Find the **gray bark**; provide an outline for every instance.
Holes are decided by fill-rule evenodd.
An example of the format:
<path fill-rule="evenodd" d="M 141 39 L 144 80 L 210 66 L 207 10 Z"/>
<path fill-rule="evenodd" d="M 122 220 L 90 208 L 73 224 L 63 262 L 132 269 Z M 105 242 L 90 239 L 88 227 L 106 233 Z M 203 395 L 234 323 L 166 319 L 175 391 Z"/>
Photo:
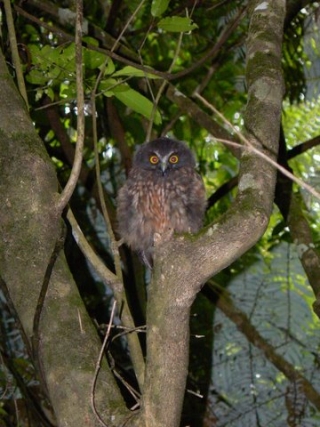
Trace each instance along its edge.
<path fill-rule="evenodd" d="M 198 237 L 183 236 L 178 237 L 167 243 L 159 244 L 156 250 L 156 259 L 152 282 L 150 286 L 147 314 L 147 347 L 146 376 L 143 403 L 143 412 L 146 427 L 178 427 L 182 405 L 182 391 L 185 387 L 187 366 L 189 314 L 191 305 L 197 293 L 205 281 L 229 265 L 256 243 L 265 231 L 272 211 L 276 176 L 276 169 L 264 159 L 249 151 L 244 151 L 241 158 L 240 178 L 237 197 L 232 207 L 219 221 L 203 230 Z M 283 28 L 285 13 L 285 1 L 279 0 L 274 2 L 250 2 L 250 25 L 247 46 L 247 67 L 248 101 L 245 118 L 246 138 L 256 147 L 272 159 L 277 158 L 283 88 L 281 65 L 281 51 Z"/>
<path fill-rule="evenodd" d="M 266 229 L 272 209 L 276 171 L 274 167 L 254 153 L 246 151 L 242 155 L 238 195 L 232 207 L 219 221 L 203 230 L 197 237 L 181 236 L 163 244 L 159 242 L 156 248 L 155 264 L 147 308 L 147 351 L 145 383 L 140 414 L 126 425 L 154 427 L 175 427 L 179 426 L 188 365 L 189 327 L 189 315 L 192 302 L 206 280 L 227 266 L 256 243 Z M 1 101 L 0 128 L 0 197 L 2 204 L 0 215 L 1 236 L 0 247 L 0 279 L 5 283 L 27 336 L 31 340 L 36 305 L 49 259 L 60 233 L 61 225 L 54 208 L 58 197 L 56 177 L 49 159 L 6 69 L 4 59 L 0 55 L 0 97 Z M 40 319 L 39 359 L 59 426 L 99 425 L 90 405 L 90 391 L 100 344 L 61 252 L 54 266 Z M 282 96 L 281 49 L 285 4 L 283 0 L 271 2 L 251 2 L 247 58 L 248 105 L 246 111 L 246 136 L 253 145 L 274 159 L 278 148 Z M 98 381 L 96 399 L 99 411 L 107 425 L 121 426 L 124 417 L 128 414 L 110 370 L 105 364 Z"/>
<path fill-rule="evenodd" d="M 62 219 L 56 215 L 55 206 L 58 196 L 58 184 L 53 166 L 32 124 L 31 120 L 7 70 L 4 58 L 0 53 L 0 198 L 1 202 L 0 219 L 0 267 L 1 283 L 5 284 L 12 303 L 31 347 L 34 317 L 37 303 L 47 266 L 56 242 L 61 233 Z M 58 426 L 64 426 L 99 425 L 91 407 L 91 385 L 100 348 L 100 341 L 87 313 L 67 265 L 63 252 L 61 250 L 52 272 L 48 290 L 41 313 L 36 357 L 53 406 Z M 119 425 L 119 416 L 127 413 L 112 374 L 105 365 L 98 379 L 95 399 L 100 413 L 109 425 Z"/>

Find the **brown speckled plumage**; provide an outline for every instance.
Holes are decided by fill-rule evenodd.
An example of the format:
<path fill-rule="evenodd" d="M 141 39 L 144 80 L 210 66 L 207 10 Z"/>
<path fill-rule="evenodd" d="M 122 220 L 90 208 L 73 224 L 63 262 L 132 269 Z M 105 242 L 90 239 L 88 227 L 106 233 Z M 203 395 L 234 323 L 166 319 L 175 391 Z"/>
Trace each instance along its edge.
<path fill-rule="evenodd" d="M 117 200 L 117 211 L 119 234 L 127 245 L 139 253 L 143 261 L 150 267 L 152 263 L 153 242 L 155 233 L 161 234 L 171 230 L 177 233 L 189 232 L 196 233 L 201 228 L 206 205 L 205 191 L 202 179 L 195 170 L 195 160 L 189 148 L 182 142 L 166 138 L 160 138 L 142 145 L 136 153 L 128 179 L 119 192 Z M 150 158 L 157 160 L 158 164 L 152 164 Z M 177 161 L 172 165 L 171 160 Z"/>

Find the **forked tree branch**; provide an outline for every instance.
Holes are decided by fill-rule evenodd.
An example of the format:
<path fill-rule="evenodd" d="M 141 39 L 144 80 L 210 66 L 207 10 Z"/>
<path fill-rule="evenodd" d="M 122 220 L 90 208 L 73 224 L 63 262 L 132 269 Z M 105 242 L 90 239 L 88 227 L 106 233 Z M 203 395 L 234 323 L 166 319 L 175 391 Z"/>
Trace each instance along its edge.
<path fill-rule="evenodd" d="M 155 263 L 152 281 L 150 285 L 147 312 L 147 347 L 146 376 L 143 400 L 142 415 L 148 427 L 174 427 L 179 425 L 183 398 L 181 394 L 185 387 L 188 359 L 189 329 L 189 316 L 191 304 L 205 281 L 223 269 L 256 243 L 266 229 L 272 211 L 276 173 L 275 167 L 252 152 L 245 152 L 241 158 L 241 168 L 238 192 L 235 202 L 228 212 L 215 224 L 205 229 L 196 237 L 180 236 L 165 243 L 159 242 L 155 248 Z M 283 88 L 281 65 L 281 52 L 285 6 L 285 0 L 277 0 L 271 3 L 254 1 L 249 2 L 250 24 L 248 39 L 247 63 L 248 101 L 246 112 L 246 122 L 247 136 L 251 144 L 268 154 L 272 159 L 276 158 L 278 147 Z"/>

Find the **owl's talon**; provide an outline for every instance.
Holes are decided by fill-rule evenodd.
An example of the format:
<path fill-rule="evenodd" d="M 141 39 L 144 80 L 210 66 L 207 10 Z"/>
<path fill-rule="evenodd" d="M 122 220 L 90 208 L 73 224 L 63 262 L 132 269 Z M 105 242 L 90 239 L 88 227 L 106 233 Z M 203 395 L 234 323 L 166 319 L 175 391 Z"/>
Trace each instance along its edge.
<path fill-rule="evenodd" d="M 117 247 L 118 248 L 124 244 L 125 242 L 126 241 L 122 238 L 119 240 L 114 242 L 114 243 Z"/>
<path fill-rule="evenodd" d="M 154 244 L 156 245 L 160 243 L 162 239 L 162 235 L 159 233 L 154 233 L 153 240 L 154 240 Z"/>
<path fill-rule="evenodd" d="M 174 231 L 172 228 L 168 228 L 167 230 L 160 234 L 161 233 L 154 233 L 154 238 L 153 238 L 155 247 L 156 246 L 159 245 L 162 241 L 165 242 L 169 241 L 172 238 Z"/>

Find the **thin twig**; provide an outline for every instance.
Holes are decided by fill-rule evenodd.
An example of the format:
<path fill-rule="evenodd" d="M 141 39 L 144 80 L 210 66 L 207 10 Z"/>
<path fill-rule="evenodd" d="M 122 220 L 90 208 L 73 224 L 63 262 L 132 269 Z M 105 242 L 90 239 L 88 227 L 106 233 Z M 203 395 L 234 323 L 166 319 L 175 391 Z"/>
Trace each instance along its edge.
<path fill-rule="evenodd" d="M 123 284 L 116 275 L 109 270 L 93 250 L 83 234 L 70 208 L 67 214 L 67 218 L 72 228 L 73 235 L 80 249 L 84 255 L 93 266 L 96 272 L 103 280 L 108 282 L 114 293 L 115 298 L 118 302 L 119 307 L 121 307 L 121 320 L 126 327 L 134 329 L 134 322 L 131 315 L 123 287 Z M 137 380 L 141 388 L 143 387 L 144 379 L 144 360 L 139 340 L 137 333 L 129 333 L 127 337 L 129 349 Z"/>
<path fill-rule="evenodd" d="M 91 406 L 94 413 L 99 422 L 105 427 L 108 427 L 104 422 L 97 410 L 95 403 L 95 390 L 98 376 L 101 366 L 102 359 L 104 354 L 105 346 L 106 348 L 107 341 L 110 335 L 111 327 L 115 315 L 116 301 L 114 301 L 110 317 L 110 320 L 106 334 L 102 344 L 96 365 L 94 376 L 92 383 L 91 392 Z"/>
<path fill-rule="evenodd" d="M 82 0 L 76 0 L 76 21 L 75 38 L 76 70 L 77 109 L 77 138 L 74 161 L 70 175 L 67 183 L 61 194 L 56 207 L 57 211 L 61 213 L 68 203 L 75 189 L 81 170 L 83 155 L 83 151 L 85 130 L 84 109 L 83 73 L 82 54 L 82 33 L 83 7 Z"/>
<path fill-rule="evenodd" d="M 14 24 L 12 13 L 11 4 L 10 0 L 4 0 L 4 5 L 9 36 L 11 52 L 12 52 L 12 58 L 17 78 L 18 87 L 21 95 L 25 102 L 28 109 L 29 109 L 28 100 L 25 84 L 24 77 L 22 71 L 20 59 L 17 44 L 16 34 Z"/>
<path fill-rule="evenodd" d="M 299 370 L 293 365 L 284 359 L 282 355 L 276 353 L 274 345 L 273 346 L 261 336 L 259 331 L 251 324 L 247 315 L 234 305 L 234 303 L 229 293 L 218 285 L 211 279 L 204 289 L 204 293 L 211 301 L 215 301 L 216 307 L 220 310 L 236 325 L 238 330 L 245 336 L 247 340 L 257 348 L 262 351 L 267 360 L 275 366 L 290 382 L 299 381 L 302 385 L 304 394 L 309 401 L 320 411 L 320 397 L 318 392 L 313 386 L 309 380 L 303 376 Z"/>
<path fill-rule="evenodd" d="M 123 278 L 119 250 L 113 230 L 105 202 L 103 189 L 101 181 L 100 161 L 99 160 L 97 129 L 96 116 L 96 96 L 99 84 L 104 74 L 105 70 L 108 60 L 103 64 L 103 65 L 95 82 L 95 84 L 91 94 L 92 122 L 92 126 L 94 147 L 95 162 L 96 178 L 97 185 L 99 198 L 101 206 L 102 213 L 104 218 L 111 243 L 111 248 L 114 260 L 115 267 L 118 278 L 121 283 L 123 283 Z"/>
<path fill-rule="evenodd" d="M 135 408 L 137 404 L 138 405 L 140 405 L 140 401 L 141 397 L 139 393 L 122 377 L 116 369 L 113 369 L 112 371 L 117 379 L 123 384 L 134 399 L 135 399 L 136 403 Z M 132 411 L 132 408 L 131 409 Z"/>
<path fill-rule="evenodd" d="M 170 75 L 169 79 L 171 80 L 175 79 L 179 79 L 193 72 L 202 65 L 210 59 L 214 58 L 221 50 L 222 46 L 225 44 L 228 39 L 234 32 L 244 15 L 246 11 L 246 7 L 241 7 L 237 15 L 234 19 L 229 25 L 230 26 L 225 27 L 222 33 L 219 38 L 215 44 L 204 56 L 200 58 L 200 60 L 194 63 L 188 68 L 174 74 Z"/>
<path fill-rule="evenodd" d="M 69 207 L 67 214 L 67 218 L 71 226 L 73 236 L 79 248 L 86 258 L 90 263 L 93 267 L 98 275 L 108 284 L 115 293 L 119 291 L 119 287 L 122 286 L 119 282 L 118 277 L 108 269 L 102 261 L 91 247 L 83 233 L 71 209 Z"/>
<path fill-rule="evenodd" d="M 119 304 L 122 308 L 121 320 L 125 326 L 134 329 L 134 322 L 129 307 L 123 284 L 124 284 L 121 264 L 121 260 L 119 252 L 119 247 L 114 234 L 104 199 L 103 189 L 101 181 L 101 176 L 97 136 L 96 111 L 96 103 L 95 103 L 98 87 L 100 82 L 103 77 L 107 61 L 102 66 L 91 94 L 92 122 L 95 158 L 96 178 L 97 185 L 100 202 L 103 215 L 107 228 L 111 243 L 111 247 L 116 271 L 117 281 L 117 289 L 114 289 L 114 295 Z M 129 334 L 127 338 L 128 340 L 129 349 L 138 382 L 141 388 L 142 388 L 144 380 L 144 368 L 145 370 L 143 355 L 137 333 L 133 334 Z M 130 22 L 137 13 L 145 0 L 142 0 L 128 22 Z M 127 23 L 122 31 L 121 36 L 123 35 L 129 24 Z M 111 50 L 115 49 L 120 37 L 119 37 Z"/>
<path fill-rule="evenodd" d="M 203 397 L 205 396 L 199 393 L 200 392 L 196 392 L 190 389 L 186 389 L 186 392 L 195 396 L 201 399 L 205 398 Z"/>
<path fill-rule="evenodd" d="M 150 141 L 151 135 L 154 119 L 157 109 L 158 104 L 164 90 L 168 83 L 165 79 L 161 85 L 154 100 L 154 102 L 150 120 L 149 123 L 146 137 L 146 141 Z M 168 71 L 170 74 L 177 60 L 181 47 L 183 36 L 184 33 L 180 33 L 179 36 L 177 47 L 172 61 Z"/>
<path fill-rule="evenodd" d="M 113 341 L 116 337 L 122 336 L 124 334 L 130 333 L 133 332 L 138 332 L 145 333 L 146 331 L 146 325 L 139 326 L 132 328 L 121 325 L 112 325 L 112 327 L 115 331 L 116 330 L 118 329 L 124 331 L 120 333 L 113 337 Z M 103 327 L 108 327 L 108 324 L 102 324 L 98 325 L 97 323 L 97 326 L 101 329 L 105 328 Z"/>
<path fill-rule="evenodd" d="M 161 78 L 168 79 L 174 78 L 174 77 L 160 71 L 146 67 L 117 53 L 113 52 L 109 49 L 93 45 L 89 43 L 86 43 L 86 48 L 93 51 L 101 53 L 112 58 L 121 63 L 134 67 L 147 73 L 151 73 L 156 75 Z M 42 20 L 28 13 L 18 6 L 14 5 L 15 10 L 22 16 L 31 21 L 53 33 L 59 38 L 66 41 L 74 42 L 74 37 L 51 23 L 49 24 Z"/>
<path fill-rule="evenodd" d="M 99 84 L 104 75 L 105 69 L 107 65 L 109 58 L 108 58 L 101 68 L 93 89 L 91 95 L 92 121 L 94 147 L 95 161 L 96 177 L 98 192 L 102 211 L 107 228 L 108 233 L 111 241 L 111 247 L 115 265 L 116 274 L 121 282 L 123 283 L 123 279 L 120 256 L 118 247 L 106 206 L 104 196 L 100 175 L 101 175 L 98 149 L 96 117 L 96 106 L 95 101 Z M 136 15 L 146 0 L 142 0 L 134 12 L 126 23 L 111 49 L 111 53 L 115 51 L 119 43 L 121 38 Z"/>
<path fill-rule="evenodd" d="M 116 271 L 117 283 L 117 289 L 114 288 L 114 295 L 119 304 L 122 308 L 121 320 L 125 326 L 134 329 L 134 321 L 131 314 L 123 284 L 124 283 L 123 278 L 119 248 L 114 235 L 110 219 L 107 210 L 104 198 L 102 184 L 100 178 L 100 166 L 98 149 L 96 124 L 95 91 L 99 81 L 99 76 L 92 94 L 92 112 L 94 143 L 96 174 L 96 178 L 99 197 L 104 218 L 111 242 L 111 247 Z M 133 334 L 129 334 L 127 338 L 128 340 L 129 349 L 138 382 L 141 388 L 142 388 L 144 380 L 144 361 L 137 333 Z"/>
<path fill-rule="evenodd" d="M 81 315 L 79 309 L 77 309 L 78 320 L 79 322 L 79 326 L 81 334 L 84 334 L 84 331 L 82 321 Z"/>
<path fill-rule="evenodd" d="M 300 186 L 306 190 L 315 197 L 320 200 L 320 194 L 311 186 L 295 176 L 282 166 L 272 159 L 269 156 L 258 149 L 245 137 L 241 133 L 235 126 L 231 123 L 211 104 L 207 100 L 197 93 L 193 94 L 197 98 L 226 124 L 227 124 L 245 145 L 238 144 L 240 149 L 246 150 L 250 152 L 253 152 L 268 162 L 272 165 L 284 175 Z M 215 138 L 217 141 L 234 146 L 236 143 L 223 139 Z"/>
<path fill-rule="evenodd" d="M 116 50 L 121 39 L 123 35 L 126 31 L 130 24 L 137 14 L 145 1 L 146 0 L 142 0 L 130 17 L 124 26 L 122 30 L 116 40 L 111 50 L 112 53 Z"/>
<path fill-rule="evenodd" d="M 143 330 L 142 327 L 137 327 L 135 328 L 127 328 L 121 332 L 120 332 L 112 338 L 112 342 L 113 341 L 123 336 L 125 336 L 134 332 L 137 333 L 146 333 L 146 326 Z"/>

